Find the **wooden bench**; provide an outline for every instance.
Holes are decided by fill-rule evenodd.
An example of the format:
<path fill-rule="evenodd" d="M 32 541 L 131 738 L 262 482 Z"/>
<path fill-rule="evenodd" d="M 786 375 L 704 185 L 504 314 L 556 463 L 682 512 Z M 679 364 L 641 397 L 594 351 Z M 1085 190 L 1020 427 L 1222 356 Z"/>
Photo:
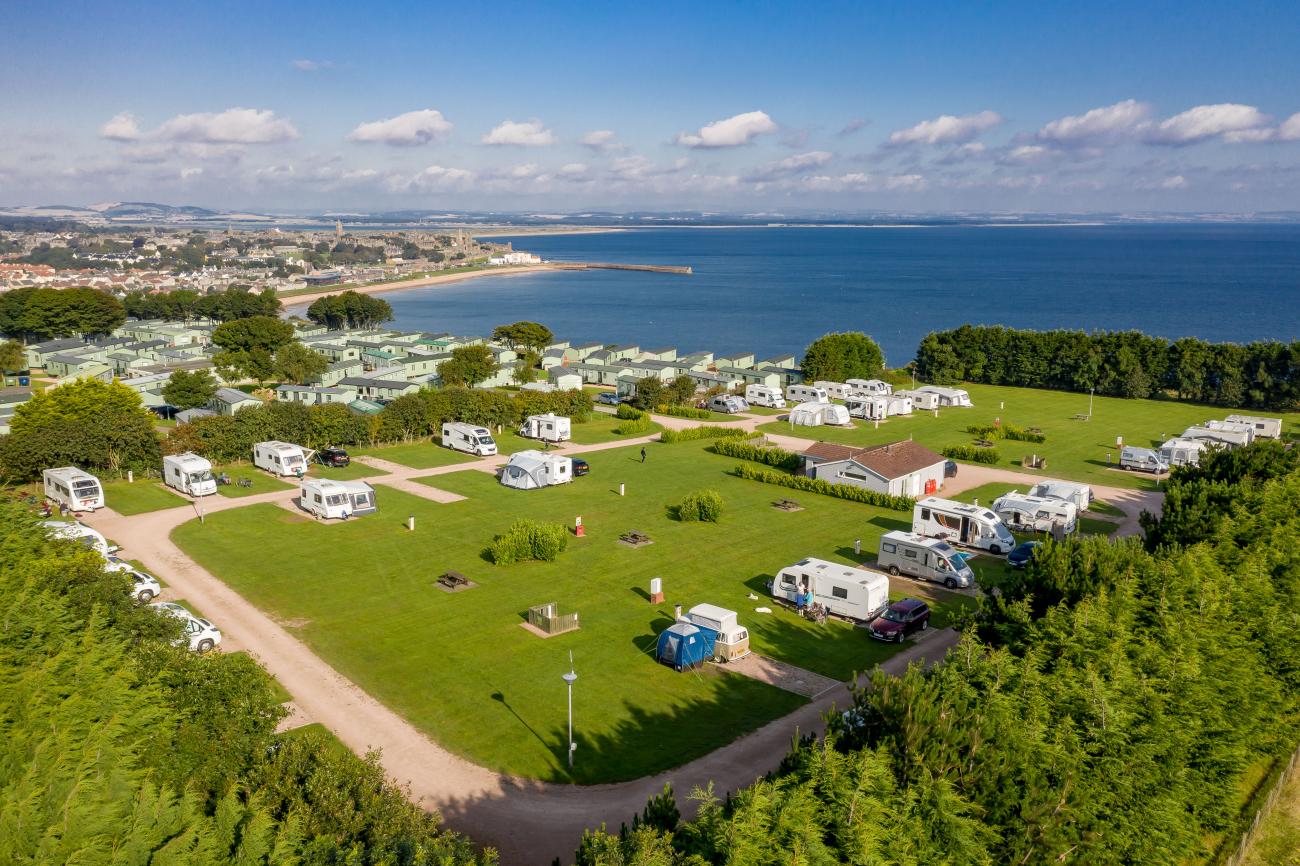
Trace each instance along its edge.
<path fill-rule="evenodd" d="M 454 589 L 469 585 L 471 581 L 464 575 L 456 571 L 448 571 L 439 578 L 437 582 L 450 589 Z"/>
<path fill-rule="evenodd" d="M 1073 420 L 1085 421 L 1089 420 L 1090 416 L 1086 413 L 1081 413 L 1073 415 Z"/>

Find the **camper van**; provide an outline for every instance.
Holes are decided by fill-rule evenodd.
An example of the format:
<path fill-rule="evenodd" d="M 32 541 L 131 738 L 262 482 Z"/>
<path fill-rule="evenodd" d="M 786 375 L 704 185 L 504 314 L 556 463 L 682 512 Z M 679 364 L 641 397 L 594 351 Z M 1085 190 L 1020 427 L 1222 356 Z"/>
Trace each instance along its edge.
<path fill-rule="evenodd" d="M 824 391 L 830 399 L 837 400 L 843 400 L 851 394 L 853 389 L 846 383 L 819 380 L 813 383 L 813 387 Z"/>
<path fill-rule="evenodd" d="M 809 402 L 799 404 L 789 411 L 788 419 L 790 424 L 796 426 L 810 426 L 833 425 L 846 426 L 852 423 L 848 409 L 843 405 L 826 402 Z"/>
<path fill-rule="evenodd" d="M 780 409 L 786 408 L 786 402 L 780 388 L 758 385 L 747 385 L 744 396 L 747 402 L 752 405 Z"/>
<path fill-rule="evenodd" d="M 860 621 L 868 621 L 875 617 L 888 606 L 889 585 L 887 576 L 879 572 L 848 566 L 814 558 L 807 558 L 778 572 L 771 586 L 772 596 L 796 604 L 799 592 L 812 590 L 814 603 L 819 603 L 831 614 Z"/>
<path fill-rule="evenodd" d="M 547 442 L 557 442 L 566 441 L 571 438 L 571 423 L 568 417 L 548 413 L 528 416 L 524 421 L 518 432 L 521 437 L 541 440 Z"/>
<path fill-rule="evenodd" d="M 1065 533 L 1073 533 L 1077 525 L 1077 507 L 1072 503 L 1057 499 L 1027 495 L 1013 491 L 995 499 L 991 506 L 994 513 L 1010 528 L 1017 531 L 1051 533 L 1059 530 Z"/>
<path fill-rule="evenodd" d="M 1155 474 L 1162 474 L 1169 471 L 1169 461 L 1159 453 L 1152 449 L 1133 446 L 1123 446 L 1120 456 L 1119 465 L 1121 469 L 1148 472 Z"/>
<path fill-rule="evenodd" d="M 1159 454 L 1163 461 L 1170 467 L 1190 465 L 1194 466 L 1198 464 L 1201 454 L 1210 447 L 1223 447 L 1221 443 L 1212 440 L 1176 437 L 1162 444 L 1159 450 Z"/>
<path fill-rule="evenodd" d="M 562 455 L 534 450 L 524 450 L 513 453 L 499 475 L 499 482 L 504 486 L 520 489 L 534 489 L 567 483 L 573 480 L 573 467 L 571 458 Z"/>
<path fill-rule="evenodd" d="M 279 477 L 303 477 L 306 473 L 309 459 L 316 452 L 294 444 L 273 440 L 254 444 L 253 461 L 254 465 Z"/>
<path fill-rule="evenodd" d="M 102 486 L 96 477 L 78 468 L 69 466 L 44 470 L 43 476 L 45 497 L 72 512 L 93 511 L 104 506 L 105 502 Z"/>
<path fill-rule="evenodd" d="M 1228 415 L 1225 420 L 1230 423 L 1249 425 L 1254 428 L 1256 438 L 1281 439 L 1283 424 L 1282 419 L 1255 416 L 1239 415 Z"/>
<path fill-rule="evenodd" d="M 1220 443 L 1225 446 L 1234 448 L 1247 446 L 1252 443 L 1255 437 L 1255 431 L 1252 425 L 1210 420 L 1201 425 L 1190 427 L 1182 433 L 1182 438 L 1200 439 Z"/>
<path fill-rule="evenodd" d="M 1080 513 L 1087 511 L 1094 497 L 1091 487 L 1086 484 L 1057 480 L 1046 480 L 1039 483 L 1029 490 L 1029 495 L 1060 500 L 1072 503 Z"/>
<path fill-rule="evenodd" d="M 850 416 L 870 420 L 883 420 L 889 416 L 889 397 L 879 396 L 853 395 L 845 399 L 844 405 Z"/>
<path fill-rule="evenodd" d="M 209 460 L 190 452 L 177 455 L 168 455 L 163 457 L 163 479 L 165 484 L 182 493 L 197 497 L 216 494 L 216 481 L 211 471 L 212 466 Z"/>
<path fill-rule="evenodd" d="M 691 608 L 685 618 L 697 627 L 710 630 L 716 634 L 714 641 L 714 660 L 728 662 L 741 659 L 750 654 L 748 630 L 738 625 L 736 612 L 710 604 L 700 604 Z"/>
<path fill-rule="evenodd" d="M 725 414 L 731 414 L 749 411 L 749 406 L 746 400 L 738 396 L 722 394 L 715 396 L 708 401 L 707 408 L 713 411 Z"/>
<path fill-rule="evenodd" d="M 986 550 L 996 556 L 1010 551 L 1015 545 L 1014 538 L 1004 523 L 989 509 L 959 502 L 932 497 L 926 497 L 915 504 L 914 508 L 912 532 L 923 536 L 943 539 L 955 543 Z"/>
<path fill-rule="evenodd" d="M 892 385 L 881 380 L 875 379 L 868 380 L 854 379 L 848 379 L 845 384 L 849 387 L 851 394 L 874 396 L 887 396 L 893 393 Z"/>
<path fill-rule="evenodd" d="M 915 390 L 919 392 L 933 394 L 938 398 L 938 407 L 973 407 L 972 402 L 967 391 L 960 389 L 949 388 L 931 385 L 926 385 Z"/>
<path fill-rule="evenodd" d="M 447 422 L 442 425 L 441 436 L 441 444 L 451 449 L 479 456 L 493 456 L 497 454 L 497 446 L 488 429 L 463 422 Z"/>
<path fill-rule="evenodd" d="M 927 391 L 913 390 L 900 390 L 893 395 L 897 397 L 906 397 L 911 399 L 913 408 L 922 411 L 930 411 L 938 408 L 940 404 L 939 397 L 937 394 Z"/>
<path fill-rule="evenodd" d="M 41 524 L 51 537 L 58 539 L 64 539 L 78 542 L 97 552 L 107 560 L 110 554 L 118 550 L 118 547 L 110 545 L 100 532 L 79 522 L 66 522 L 51 520 Z"/>
<path fill-rule="evenodd" d="M 363 481 L 342 481 L 319 478 L 304 478 L 300 485 L 299 505 L 304 510 L 322 519 L 344 519 L 374 512 L 376 508 L 374 487 Z"/>
<path fill-rule="evenodd" d="M 973 571 L 965 559 L 966 555 L 959 552 L 942 540 L 902 531 L 890 531 L 881 538 L 877 566 L 893 575 L 903 574 L 919 579 L 943 584 L 950 589 L 971 587 L 975 580 Z"/>
<path fill-rule="evenodd" d="M 825 390 L 819 387 L 803 385 L 788 385 L 785 390 L 785 399 L 791 403 L 803 403 L 810 402 L 825 403 L 829 402 L 829 396 Z"/>

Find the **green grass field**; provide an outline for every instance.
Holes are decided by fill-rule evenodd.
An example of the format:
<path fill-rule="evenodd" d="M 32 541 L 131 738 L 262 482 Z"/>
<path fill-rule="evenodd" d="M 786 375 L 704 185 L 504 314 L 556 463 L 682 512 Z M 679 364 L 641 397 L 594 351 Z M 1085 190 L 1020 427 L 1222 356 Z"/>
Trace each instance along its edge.
<path fill-rule="evenodd" d="M 106 507 L 124 515 L 133 515 L 187 505 L 188 500 L 173 492 L 159 481 L 141 479 L 131 483 L 124 480 L 103 483 Z"/>
<path fill-rule="evenodd" d="M 354 461 L 345 467 L 335 467 L 312 463 L 308 472 L 309 476 L 338 480 L 350 480 L 361 479 L 383 474 L 382 470 L 377 469 L 358 462 Z"/>
<path fill-rule="evenodd" d="M 789 514 L 771 507 L 782 491 L 725 474 L 735 461 L 708 454 L 700 442 L 652 446 L 645 465 L 633 448 L 590 453 L 591 474 L 562 487 L 527 492 L 504 488 L 486 473 L 458 472 L 432 479 L 436 486 L 470 497 L 450 506 L 383 488 L 377 515 L 329 526 L 266 504 L 231 510 L 177 528 L 175 541 L 256 605 L 285 621 L 302 622 L 298 634 L 335 667 L 447 747 L 486 767 L 534 778 L 591 783 L 637 778 L 696 758 L 800 705 L 804 699 L 715 667 L 683 675 L 655 663 L 650 654 L 657 633 L 672 622 L 672 604 L 716 603 L 738 611 L 755 651 L 843 679 L 897 652 L 845 623 L 812 624 L 777 606 L 767 595 L 766 582 L 778 569 L 811 555 L 851 562 L 854 537 L 873 552 L 880 534 L 908 523 L 905 515 L 814 494 L 800 498 L 806 510 Z M 485 546 L 519 516 L 571 524 L 581 514 L 588 537 L 573 540 L 557 562 L 496 567 L 482 556 Z M 581 630 L 544 640 L 521 628 L 528 606 L 552 601 L 582 616 Z M 688 492 L 708 486 L 727 499 L 727 512 L 719 525 L 679 523 L 668 510 Z M 578 748 L 574 776 L 564 768 L 564 672 L 572 649 L 579 677 L 575 693 Z M 936 627 L 971 599 L 901 580 L 895 594 L 926 597 L 936 604 Z M 479 585 L 452 595 L 436 587 L 436 577 L 454 568 Z M 618 534 L 634 529 L 650 534 L 655 543 L 635 550 L 618 543 Z M 648 603 L 649 579 L 663 577 L 667 603 Z M 407 514 L 417 517 L 414 534 L 403 527 Z M 773 614 L 754 613 L 756 606 L 773 607 Z M 619 482 L 627 484 L 627 497 L 616 495 Z"/>
<path fill-rule="evenodd" d="M 1024 427 L 1039 427 L 1048 438 L 1043 445 L 1003 440 L 995 445 L 1000 457 L 998 467 L 1019 470 L 1021 458 L 1034 454 L 1047 457 L 1045 470 L 1023 470 L 1030 473 L 1112 487 L 1154 488 L 1155 482 L 1149 475 L 1118 470 L 1117 436 L 1122 436 L 1125 444 L 1152 447 L 1182 432 L 1188 426 L 1232 414 L 1236 410 L 1170 401 L 1095 397 L 1091 421 L 1074 420 L 1076 415 L 1088 413 L 1089 399 L 1087 394 L 981 385 L 966 385 L 975 407 L 940 409 L 937 419 L 931 412 L 917 412 L 909 417 L 894 417 L 874 428 L 872 422 L 856 421 L 853 428 L 792 428 L 785 422 L 775 421 L 759 426 L 760 431 L 855 445 L 881 444 L 910 437 L 934 449 L 973 442 L 974 437 L 964 431 L 966 427 L 991 425 L 995 418 Z M 1285 431 L 1294 435 L 1300 422 L 1300 412 L 1283 416 Z"/>
<path fill-rule="evenodd" d="M 293 489 L 296 485 L 277 478 L 253 465 L 244 463 L 214 467 L 213 474 L 218 475 L 224 472 L 230 476 L 232 483 L 228 485 L 217 485 L 217 491 L 219 495 L 230 498 L 241 498 L 281 490 Z M 239 479 L 247 479 L 252 482 L 251 486 L 244 487 L 238 484 Z"/>
<path fill-rule="evenodd" d="M 445 448 L 425 440 L 421 442 L 353 449 L 349 451 L 352 456 L 365 455 L 417 469 L 426 469 L 474 461 L 475 457 Z"/>

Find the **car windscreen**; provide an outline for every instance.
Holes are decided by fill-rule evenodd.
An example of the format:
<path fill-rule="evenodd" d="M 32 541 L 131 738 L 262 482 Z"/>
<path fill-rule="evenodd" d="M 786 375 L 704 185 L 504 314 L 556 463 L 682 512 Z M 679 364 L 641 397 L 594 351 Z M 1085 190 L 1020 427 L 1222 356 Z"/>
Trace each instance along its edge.
<path fill-rule="evenodd" d="M 886 610 L 882 617 L 882 618 L 891 622 L 900 623 L 905 622 L 905 615 L 901 612 L 891 608 Z"/>

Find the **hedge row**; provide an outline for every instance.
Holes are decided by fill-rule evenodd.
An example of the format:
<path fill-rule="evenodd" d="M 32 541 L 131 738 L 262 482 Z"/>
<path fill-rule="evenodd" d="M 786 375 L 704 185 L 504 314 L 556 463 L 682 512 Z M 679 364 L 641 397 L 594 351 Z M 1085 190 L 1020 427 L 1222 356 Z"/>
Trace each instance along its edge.
<path fill-rule="evenodd" d="M 693 492 L 687 495 L 679 505 L 677 511 L 679 519 L 684 522 L 718 522 L 723 511 L 724 501 L 720 493 L 710 489 L 706 489 Z"/>
<path fill-rule="evenodd" d="M 720 439 L 729 439 L 734 438 L 741 439 L 752 438 L 762 434 L 733 427 L 699 426 L 677 430 L 664 430 L 660 437 L 660 442 L 669 443 L 715 438 Z"/>
<path fill-rule="evenodd" d="M 800 467 L 802 458 L 798 454 L 776 447 L 764 447 L 740 440 L 724 439 L 710 446 L 710 450 L 719 455 L 752 461 L 795 473 Z"/>
<path fill-rule="evenodd" d="M 492 561 L 499 566 L 525 561 L 554 561 L 568 545 L 568 530 L 565 525 L 557 523 L 541 523 L 531 520 L 521 519 L 512 524 L 506 532 L 496 537 L 490 547 Z"/>
<path fill-rule="evenodd" d="M 798 490 L 815 493 L 898 511 L 911 512 L 916 500 L 911 497 L 884 494 L 851 485 L 833 483 L 800 475 L 787 474 L 770 469 L 761 468 L 747 463 L 741 463 L 732 470 L 732 474 L 738 477 L 782 486 Z"/>
<path fill-rule="evenodd" d="M 687 406 L 680 406 L 661 404 L 655 410 L 657 414 L 690 419 L 705 420 L 709 419 L 713 416 L 710 411 Z"/>
<path fill-rule="evenodd" d="M 1030 432 L 1016 425 L 1008 423 L 1004 423 L 1000 425 L 977 426 L 973 425 L 966 428 L 967 433 L 991 440 L 998 440 L 1003 439 L 1040 444 L 1046 442 L 1046 437 L 1043 433 Z"/>
<path fill-rule="evenodd" d="M 972 445 L 957 445 L 944 448 L 941 454 L 951 459 L 984 464 L 996 464 L 1001 457 L 995 448 L 978 448 Z"/>

